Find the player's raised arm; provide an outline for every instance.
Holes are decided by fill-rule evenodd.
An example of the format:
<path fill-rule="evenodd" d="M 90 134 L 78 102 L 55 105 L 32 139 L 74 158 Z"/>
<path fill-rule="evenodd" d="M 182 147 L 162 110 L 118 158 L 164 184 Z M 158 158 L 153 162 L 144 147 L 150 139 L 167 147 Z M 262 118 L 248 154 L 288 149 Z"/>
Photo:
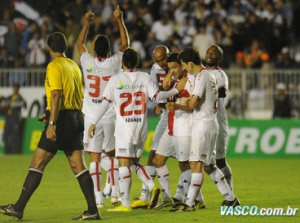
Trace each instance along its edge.
<path fill-rule="evenodd" d="M 119 49 L 119 50 L 123 52 L 126 48 L 127 49 L 130 44 L 129 36 L 123 18 L 123 12 L 121 11 L 119 6 L 118 5 L 114 12 L 114 17 L 116 20 L 118 24 L 119 29 L 120 31 L 121 45 Z"/>
<path fill-rule="evenodd" d="M 85 52 L 87 52 L 87 50 L 85 46 L 86 38 L 87 34 L 90 24 L 94 19 L 95 15 L 90 11 L 89 11 L 84 15 L 83 20 L 83 24 L 82 28 L 78 37 L 77 43 L 77 47 L 79 55 L 80 55 Z"/>

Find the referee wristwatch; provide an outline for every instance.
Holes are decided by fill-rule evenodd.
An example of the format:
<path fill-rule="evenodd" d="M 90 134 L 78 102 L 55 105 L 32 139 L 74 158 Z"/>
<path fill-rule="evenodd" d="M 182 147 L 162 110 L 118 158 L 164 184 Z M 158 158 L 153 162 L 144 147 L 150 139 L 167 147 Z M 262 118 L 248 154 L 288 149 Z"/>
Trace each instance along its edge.
<path fill-rule="evenodd" d="M 56 125 L 56 122 L 54 121 L 49 121 L 49 125 L 52 125 L 50 126 Z"/>

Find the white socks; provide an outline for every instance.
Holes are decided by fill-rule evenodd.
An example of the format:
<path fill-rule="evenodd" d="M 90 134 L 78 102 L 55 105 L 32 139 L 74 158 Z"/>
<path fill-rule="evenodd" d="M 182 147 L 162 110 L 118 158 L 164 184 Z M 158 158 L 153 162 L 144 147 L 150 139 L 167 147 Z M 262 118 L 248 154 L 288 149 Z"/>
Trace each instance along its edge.
<path fill-rule="evenodd" d="M 94 191 L 96 198 L 96 203 L 104 202 L 101 189 L 101 182 L 102 178 L 101 171 L 101 167 L 99 163 L 100 162 L 91 162 L 90 165 L 90 174 L 92 178 L 94 186 Z"/>
<path fill-rule="evenodd" d="M 163 166 L 156 169 L 158 175 L 158 179 L 161 187 L 162 189 L 162 200 L 169 200 L 171 198 L 170 191 L 169 175 L 169 171 L 166 165 Z"/>
<path fill-rule="evenodd" d="M 203 181 L 203 173 L 192 173 L 191 176 L 191 182 L 189 190 L 188 189 L 188 194 L 186 200 L 186 204 L 191 207 L 194 206 L 196 197 L 197 197 L 202 185 Z"/>
<path fill-rule="evenodd" d="M 180 201 L 182 201 L 185 194 L 184 195 L 183 182 L 183 177 L 181 172 L 181 174 L 177 185 L 176 194 L 175 192 L 174 198 Z"/>
<path fill-rule="evenodd" d="M 215 183 L 222 195 L 224 196 L 225 200 L 232 201 L 235 199 L 235 196 L 229 186 L 225 180 L 225 178 L 223 174 L 218 167 L 216 170 L 215 170 L 209 175 L 211 178 Z"/>
<path fill-rule="evenodd" d="M 119 181 L 120 193 L 121 191 L 122 204 L 123 206 L 128 207 L 130 206 L 130 199 L 129 201 L 130 196 L 131 178 L 131 172 L 129 168 L 130 167 L 119 167 L 119 177 L 120 177 Z"/>
<path fill-rule="evenodd" d="M 110 175 L 110 179 L 112 190 L 111 196 L 117 197 L 119 196 L 118 192 L 119 188 L 119 163 L 117 159 L 115 157 L 114 159 L 110 159 L 111 164 Z"/>
<path fill-rule="evenodd" d="M 148 189 L 148 191 L 151 191 L 153 189 L 154 185 L 154 183 L 152 179 L 144 167 L 145 166 L 139 165 L 132 165 L 131 168 L 131 170 L 135 172 L 140 180 L 145 184 Z"/>
<path fill-rule="evenodd" d="M 232 172 L 230 167 L 226 162 L 226 166 L 221 169 L 220 169 L 224 175 L 227 183 L 233 192 L 233 187 Z"/>
<path fill-rule="evenodd" d="M 191 180 L 191 174 L 192 174 L 190 169 L 188 170 L 187 170 L 183 172 L 182 171 L 183 183 L 184 196 L 186 197 L 190 186 Z"/>
<path fill-rule="evenodd" d="M 149 201 L 148 200 L 149 189 L 147 185 L 143 183 L 141 194 L 139 198 L 140 199 L 145 201 Z M 146 166 L 145 169 L 148 175 L 151 177 L 152 181 L 153 181 L 156 176 L 156 168 L 153 166 Z"/>

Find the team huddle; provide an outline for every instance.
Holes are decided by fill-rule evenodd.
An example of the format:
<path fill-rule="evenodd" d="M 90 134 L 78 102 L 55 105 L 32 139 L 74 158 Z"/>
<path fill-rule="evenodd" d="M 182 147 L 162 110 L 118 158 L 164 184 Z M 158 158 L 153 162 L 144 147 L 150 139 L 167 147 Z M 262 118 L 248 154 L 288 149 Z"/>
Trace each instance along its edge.
<path fill-rule="evenodd" d="M 240 203 L 232 192 L 231 171 L 225 163 L 225 151 L 227 143 L 228 128 L 224 100 L 228 86 L 227 75 L 217 66 L 222 58 L 222 49 L 214 44 L 207 51 L 206 63 L 213 68 L 206 68 L 202 65 L 198 51 L 194 49 L 186 49 L 179 53 L 170 53 L 167 47 L 162 45 L 157 46 L 153 52 L 154 65 L 152 67 L 150 74 L 134 70 L 139 63 L 137 52 L 131 48 L 124 49 L 127 42 L 122 37 L 122 29 L 121 34 L 122 45 L 117 53 L 110 57 L 103 60 L 98 53 L 95 59 L 86 52 L 81 53 L 81 63 L 86 83 L 83 110 L 85 117 L 85 129 L 84 140 L 85 150 L 99 153 L 115 149 L 115 157 L 101 159 L 102 166 L 109 166 L 109 160 L 114 159 L 113 164 L 120 164 L 118 169 L 112 165 L 108 168 L 110 181 L 115 183 L 119 180 L 119 187 L 121 198 L 121 205 L 107 211 L 122 211 L 127 212 L 137 208 L 159 209 L 172 206 L 171 211 L 188 211 L 206 207 L 201 191 L 201 187 L 203 179 L 203 170 L 207 172 L 225 198 L 224 205 L 236 205 Z M 143 148 L 147 135 L 147 99 L 158 101 L 155 112 L 162 115 L 155 133 L 147 167 L 143 167 L 138 161 L 142 154 Z M 168 157 L 176 157 L 179 163 L 181 172 L 176 194 L 173 198 L 170 193 L 169 172 L 166 163 Z M 131 179 L 131 172 L 135 172 L 143 183 L 141 196 L 131 203 L 129 199 Z M 98 207 L 104 207 L 104 199 L 101 194 L 99 180 L 95 179 L 94 188 Z M 101 177 L 101 166 L 91 162 L 90 170 L 92 175 Z M 158 201 L 159 189 L 154 186 L 153 179 L 158 174 L 161 191 L 161 201 Z M 117 187 L 112 188 L 111 203 L 117 205 Z M 221 169 L 225 168 L 227 183 L 221 170 L 215 166 L 216 159 L 224 163 Z M 87 23 L 93 20 L 93 14 L 89 11 L 86 15 Z M 106 142 L 115 140 L 115 144 L 107 146 Z M 106 133 L 107 129 L 114 130 L 114 134 Z M 101 100 L 101 103 L 93 103 L 93 99 Z M 98 89 L 96 79 L 101 80 Z M 215 144 L 218 149 L 216 155 Z M 94 46 L 96 50 L 97 39 Z M 98 169 L 93 168 L 98 165 Z"/>
<path fill-rule="evenodd" d="M 218 66 L 223 56 L 223 51 L 218 45 L 212 45 L 207 49 L 205 60 L 206 68 L 202 64 L 198 50 L 191 48 L 185 49 L 179 53 L 170 53 L 168 48 L 163 45 L 157 45 L 153 52 L 153 58 L 154 62 L 150 74 L 136 70 L 139 63 L 139 55 L 134 49 L 129 47 L 130 42 L 121 11 L 118 6 L 114 13 L 120 31 L 121 45 L 118 52 L 112 55 L 108 37 L 104 35 L 99 35 L 94 42 L 94 57 L 87 51 L 85 44 L 89 26 L 95 15 L 90 11 L 85 14 L 83 26 L 78 38 L 77 43 L 85 85 L 82 109 L 84 120 L 83 149 L 90 154 L 90 164 L 89 168 L 95 195 L 91 198 L 91 184 L 88 176 L 82 179 L 87 170 L 83 167 L 77 170 L 72 167 L 71 159 L 74 153 L 66 154 L 87 201 L 89 209 L 73 220 L 97 220 L 101 218 L 94 205 L 102 209 L 105 205 L 104 198 L 110 195 L 111 203 L 116 207 L 106 210 L 112 212 L 129 212 L 133 209 L 144 208 L 157 210 L 169 207 L 171 212 L 188 211 L 205 208 L 205 202 L 201 192 L 201 188 L 205 172 L 209 175 L 224 198 L 222 205 L 229 206 L 236 206 L 240 204 L 233 192 L 233 187 L 230 168 L 225 159 L 228 136 L 228 126 L 225 108 L 225 99 L 228 86 L 227 74 Z M 148 161 L 145 167 L 139 163 L 147 136 L 147 107 L 149 100 L 158 102 L 153 112 L 161 117 L 156 128 Z M 166 162 L 169 157 L 176 158 L 179 163 L 180 173 L 176 192 L 173 197 L 170 191 L 169 172 Z M 21 195 L 17 204 L 0 206 L 0 212 L 21 219 L 26 204 L 34 190 L 24 199 Z M 140 197 L 130 202 L 131 172 L 135 172 L 143 184 Z M 39 151 L 47 151 L 52 154 L 43 154 L 48 160 L 43 168 L 35 167 L 33 162 L 31 166 L 29 175 L 38 174 L 43 175 L 43 169 L 56 153 L 45 148 L 46 142 L 38 145 Z M 50 115 L 45 118 L 47 122 L 45 136 L 49 140 L 56 141 L 55 131 L 50 130 L 62 113 L 53 116 L 50 109 Z M 102 189 L 101 166 L 107 173 L 105 188 Z M 55 108 L 52 92 L 48 104 Z M 160 187 L 155 186 L 154 179 L 157 175 Z M 24 187 L 34 187 L 29 182 L 27 186 L 25 180 Z M 59 150 L 65 147 L 54 144 Z M 72 150 L 81 150 L 81 146 Z M 88 185 L 88 189 L 84 188 L 83 184 Z M 73 111 L 78 108 L 69 108 Z M 57 122 L 57 132 L 59 127 Z"/>

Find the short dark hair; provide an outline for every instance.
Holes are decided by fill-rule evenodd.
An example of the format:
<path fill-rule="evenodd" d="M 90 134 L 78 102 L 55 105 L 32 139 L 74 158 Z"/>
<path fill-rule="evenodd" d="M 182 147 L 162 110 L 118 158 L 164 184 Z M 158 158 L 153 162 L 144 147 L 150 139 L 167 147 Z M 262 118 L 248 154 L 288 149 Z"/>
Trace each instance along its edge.
<path fill-rule="evenodd" d="M 51 49 L 54 52 L 64 53 L 67 49 L 68 47 L 65 35 L 63 33 L 59 32 L 55 32 L 55 33 L 49 35 L 47 42 L 47 44 Z"/>
<path fill-rule="evenodd" d="M 122 61 L 124 65 L 125 66 L 130 69 L 131 69 L 135 68 L 138 64 L 139 62 L 139 58 L 138 54 L 136 50 L 132 48 L 127 48 L 124 52 L 123 54 Z"/>
<path fill-rule="evenodd" d="M 200 65 L 202 64 L 201 59 L 199 52 L 199 51 L 194 48 L 187 48 L 185 49 L 181 52 L 180 53 L 178 57 L 179 60 L 185 63 L 191 62 L 195 64 L 196 65 Z"/>
<path fill-rule="evenodd" d="M 218 57 L 219 57 L 219 61 L 221 61 L 223 57 L 223 50 L 220 46 L 213 44 L 215 45 L 211 45 L 217 49 Z"/>
<path fill-rule="evenodd" d="M 167 59 L 167 63 L 171 62 L 175 62 L 179 64 L 181 64 L 181 62 L 178 57 L 180 55 L 177 53 L 171 53 Z"/>
<path fill-rule="evenodd" d="M 12 87 L 14 87 L 18 89 L 19 91 L 20 87 L 20 84 L 19 83 L 15 83 L 15 81 L 12 85 Z"/>
<path fill-rule="evenodd" d="M 96 39 L 94 45 L 94 50 L 96 53 L 98 57 L 107 57 L 108 53 L 109 55 L 111 51 L 110 45 L 110 42 L 107 36 L 105 35 L 99 35 Z"/>

